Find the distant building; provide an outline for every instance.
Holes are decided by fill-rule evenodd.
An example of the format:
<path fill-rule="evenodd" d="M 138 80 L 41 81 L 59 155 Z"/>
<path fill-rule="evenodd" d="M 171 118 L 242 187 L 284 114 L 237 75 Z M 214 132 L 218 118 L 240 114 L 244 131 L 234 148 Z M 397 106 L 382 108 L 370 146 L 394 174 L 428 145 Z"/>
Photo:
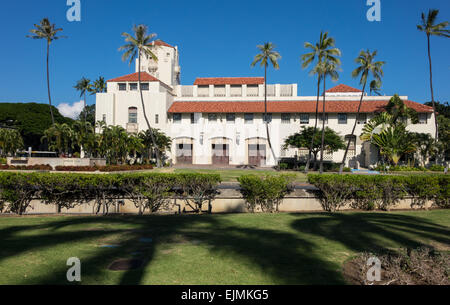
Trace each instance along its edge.
<path fill-rule="evenodd" d="M 280 158 L 299 157 L 307 155 L 307 149 L 300 150 L 292 148 L 285 151 L 282 148 L 285 138 L 301 130 L 302 126 L 314 126 L 316 96 L 299 96 L 297 84 L 267 84 L 269 132 L 276 159 L 274 159 L 268 145 L 264 120 L 264 77 L 254 77 L 197 78 L 193 86 L 180 86 L 179 49 L 159 40 L 154 43 L 154 50 L 158 58 L 157 62 L 143 57 L 141 64 L 141 75 L 142 89 L 148 118 L 152 127 L 160 129 L 174 140 L 169 156 L 174 164 L 198 164 L 275 166 Z M 326 126 L 334 130 L 347 140 L 350 135 L 354 122 L 358 121 L 356 133 L 348 155 L 347 166 L 356 166 L 357 162 L 362 166 L 374 165 L 378 160 L 378 151 L 369 143 L 362 143 L 359 138 L 363 125 L 387 104 L 392 96 L 365 96 L 360 116 L 356 117 L 361 91 L 342 84 L 326 91 L 326 112 L 324 116 Z M 107 81 L 107 93 L 99 93 L 96 97 L 96 121 L 104 120 L 108 125 L 119 125 L 133 133 L 148 129 L 144 118 L 138 88 L 138 72 Z M 408 100 L 408 96 L 400 96 L 407 106 L 416 110 L 419 114 L 420 124 L 407 126 L 409 130 L 434 135 L 435 131 L 434 118 L 431 107 Z M 342 162 L 344 151 L 325 154 L 325 161 Z M 319 113 L 322 109 L 322 102 L 319 102 Z M 322 127 L 322 114 L 320 119 L 319 123 Z"/>

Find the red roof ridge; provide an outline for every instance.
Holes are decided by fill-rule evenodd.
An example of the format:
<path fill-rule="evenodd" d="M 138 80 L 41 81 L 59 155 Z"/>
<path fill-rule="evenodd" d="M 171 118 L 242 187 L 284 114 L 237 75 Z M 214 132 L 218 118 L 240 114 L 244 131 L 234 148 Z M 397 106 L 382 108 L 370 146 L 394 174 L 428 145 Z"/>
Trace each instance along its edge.
<path fill-rule="evenodd" d="M 137 72 L 126 75 L 109 80 L 106 82 L 136 82 L 139 80 L 138 77 L 138 72 Z M 140 72 L 141 80 L 141 81 L 148 82 L 159 82 L 164 85 L 168 87 L 171 87 L 157 78 L 144 71 Z"/>
<path fill-rule="evenodd" d="M 167 43 L 160 39 L 156 39 L 158 40 L 154 40 L 153 43 L 158 46 L 163 46 L 167 47 L 174 48 L 173 46 Z"/>
<path fill-rule="evenodd" d="M 358 92 L 362 92 L 361 90 L 354 88 L 344 84 L 340 84 L 330 89 L 326 90 L 327 93 L 335 93 Z"/>

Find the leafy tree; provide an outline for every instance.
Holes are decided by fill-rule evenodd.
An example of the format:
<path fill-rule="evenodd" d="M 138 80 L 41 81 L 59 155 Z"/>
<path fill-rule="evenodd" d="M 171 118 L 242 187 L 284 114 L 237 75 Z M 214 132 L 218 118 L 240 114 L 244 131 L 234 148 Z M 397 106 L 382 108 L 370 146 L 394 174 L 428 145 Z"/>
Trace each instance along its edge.
<path fill-rule="evenodd" d="M 435 106 L 437 114 L 438 112 L 438 117 L 441 116 L 443 116 L 447 118 L 450 118 L 450 104 L 447 102 L 443 102 L 435 101 Z M 425 105 L 433 107 L 432 106 L 432 102 L 426 102 Z"/>
<path fill-rule="evenodd" d="M 81 112 L 78 117 L 78 120 L 87 120 L 85 121 L 91 124 L 91 126 L 95 126 L 95 104 L 93 105 L 89 105 L 84 108 Z"/>
<path fill-rule="evenodd" d="M 281 55 L 275 50 L 275 46 L 272 42 L 268 42 L 263 45 L 258 45 L 257 47 L 260 51 L 260 53 L 256 55 L 251 65 L 253 68 L 258 62 L 262 67 L 263 65 L 265 70 L 264 85 L 265 86 L 264 95 L 265 96 L 264 103 L 265 108 L 264 115 L 264 120 L 266 127 L 267 140 L 273 156 L 274 160 L 276 160 L 276 158 L 271 142 L 268 125 L 269 121 L 267 117 L 267 70 L 270 61 L 274 69 L 278 70 L 279 68 L 278 60 L 281 59 Z"/>
<path fill-rule="evenodd" d="M 31 29 L 30 31 L 33 35 L 27 35 L 27 37 L 34 39 L 45 39 L 47 42 L 47 57 L 46 61 L 47 67 L 47 84 L 49 104 L 52 122 L 53 126 L 55 124 L 55 120 L 53 112 L 51 97 L 50 88 L 49 62 L 50 46 L 51 42 L 59 39 L 64 37 L 62 36 L 57 36 L 58 32 L 62 32 L 62 28 L 56 28 L 55 24 L 51 24 L 48 18 L 45 18 L 40 21 L 40 24 L 35 24 L 35 29 Z"/>
<path fill-rule="evenodd" d="M 152 131 L 156 141 L 158 149 L 160 150 L 160 154 L 163 156 L 166 151 L 171 149 L 172 139 L 159 130 L 154 128 Z M 148 163 L 152 156 L 152 152 L 155 148 L 153 147 L 153 143 L 150 132 L 147 130 L 145 131 L 141 131 L 138 136 L 142 140 L 143 146 L 142 154 Z"/>
<path fill-rule="evenodd" d="M 290 136 L 286 140 L 285 138 L 284 149 L 287 149 L 288 147 L 303 148 L 307 148 L 312 143 L 313 143 L 311 151 L 314 157 L 314 163 L 317 164 L 317 155 L 321 150 L 322 143 L 321 138 L 319 134 L 323 132 L 321 130 L 315 131 L 313 127 L 302 127 L 302 129 L 300 132 Z M 335 152 L 340 149 L 344 149 L 345 147 L 343 139 L 333 130 L 327 127 L 326 126 L 324 136 L 324 150 L 331 152 Z"/>
<path fill-rule="evenodd" d="M 430 134 L 420 133 L 410 133 L 410 137 L 413 144 L 416 148 L 416 152 L 420 155 L 421 159 L 421 166 L 425 166 L 429 158 L 435 153 L 436 147 L 435 142 L 433 138 Z"/>
<path fill-rule="evenodd" d="M 400 98 L 396 93 L 389 101 L 385 108 L 387 113 L 392 116 L 392 124 L 396 124 L 399 122 L 406 122 L 409 118 L 413 124 L 417 124 L 419 122 L 417 112 L 413 109 L 408 107 Z"/>
<path fill-rule="evenodd" d="M 89 156 L 92 154 L 92 135 L 95 133 L 94 128 L 89 122 L 83 121 L 75 121 L 72 127 L 73 129 L 73 142 L 80 147 L 80 150 L 83 150 L 87 152 Z"/>
<path fill-rule="evenodd" d="M 314 135 L 317 130 L 318 116 L 319 101 L 320 93 L 320 84 L 323 76 L 319 74 L 320 70 L 316 68 L 324 61 L 333 62 L 336 66 L 340 65 L 340 61 L 337 57 L 341 56 L 341 51 L 337 48 L 335 48 L 335 42 L 334 38 L 328 36 L 328 32 L 321 32 L 319 42 L 314 45 L 314 44 L 305 41 L 304 47 L 309 50 L 309 52 L 301 56 L 302 66 L 303 69 L 308 68 L 313 62 L 317 62 L 315 66 L 312 70 L 310 74 L 313 75 L 317 75 L 318 80 L 317 87 L 317 96 L 315 116 Z M 311 141 L 310 145 L 304 147 L 309 147 L 309 150 L 305 170 L 306 174 L 309 170 L 311 157 L 313 146 L 313 136 L 311 136 Z"/>
<path fill-rule="evenodd" d="M 384 74 L 382 68 L 385 63 L 384 61 L 374 61 L 377 54 L 377 50 L 372 52 L 369 50 L 366 51 L 362 50 L 359 55 L 354 61 L 359 65 L 352 73 L 352 77 L 356 78 L 360 76 L 360 85 L 362 85 L 362 90 L 359 104 L 356 116 L 359 116 L 362 105 L 366 87 L 368 79 L 371 74 L 374 80 L 370 83 L 370 89 L 378 90 L 381 85 L 381 78 Z M 339 174 L 342 174 L 345 164 L 352 139 L 353 139 L 357 124 L 358 119 L 355 119 L 354 125 L 346 147 L 342 162 L 340 166 Z"/>
<path fill-rule="evenodd" d="M 436 117 L 436 107 L 434 98 L 433 83 L 432 65 L 431 52 L 430 40 L 431 36 L 434 36 L 450 38 L 450 30 L 446 29 L 448 25 L 448 22 L 437 23 L 437 18 L 439 10 L 434 9 L 430 9 L 425 17 L 425 13 L 421 13 L 421 22 L 417 26 L 418 30 L 426 33 L 427 39 L 427 46 L 429 63 L 430 79 L 430 86 L 432 102 L 434 116 Z M 435 120 L 436 133 L 435 138 L 436 142 L 439 138 L 439 133 L 438 122 L 439 121 Z"/>
<path fill-rule="evenodd" d="M 145 105 L 141 88 L 141 56 L 143 55 L 147 56 L 153 60 L 158 61 L 157 56 L 153 53 L 152 49 L 153 45 L 152 42 L 156 36 L 156 34 L 147 34 L 149 28 L 145 25 L 133 26 L 133 30 L 135 37 L 127 33 L 122 33 L 122 35 L 125 39 L 126 44 L 119 48 L 120 51 L 125 51 L 122 57 L 123 62 L 128 60 L 130 65 L 137 56 L 138 60 L 138 89 L 140 94 L 143 112 L 147 125 L 149 131 L 150 129 L 150 133 L 154 147 L 158 147 L 156 141 L 151 131 L 152 130 L 146 113 Z M 157 166 L 162 167 L 159 149 L 155 149 L 156 154 L 157 158 Z"/>

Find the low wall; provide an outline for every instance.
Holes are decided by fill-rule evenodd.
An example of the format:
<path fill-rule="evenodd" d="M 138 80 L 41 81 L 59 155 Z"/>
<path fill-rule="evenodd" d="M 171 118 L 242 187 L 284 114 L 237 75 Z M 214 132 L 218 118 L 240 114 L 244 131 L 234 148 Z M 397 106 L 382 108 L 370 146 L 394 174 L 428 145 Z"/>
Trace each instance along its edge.
<path fill-rule="evenodd" d="M 316 198 L 312 192 L 304 189 L 296 189 L 287 196 L 282 202 L 279 207 L 280 212 L 302 212 L 323 211 L 320 201 Z M 220 193 L 212 203 L 212 213 L 243 213 L 247 212 L 246 204 L 238 189 L 221 189 Z M 55 205 L 47 205 L 38 200 L 33 200 L 27 214 L 51 214 L 56 213 L 57 209 Z M 114 206 L 109 209 L 109 214 L 138 214 L 138 210 L 130 200 L 123 200 L 124 204 Z M 173 199 L 170 204 L 170 208 L 161 212 L 168 213 L 191 212 L 192 210 L 183 200 L 177 199 Z M 94 202 L 77 206 L 70 210 L 62 209 L 61 214 L 94 214 Z M 412 198 L 406 198 L 400 202 L 395 206 L 391 210 L 407 209 L 411 209 Z M 203 208 L 204 212 L 208 211 L 208 204 L 204 204 Z M 351 206 L 346 206 L 340 210 L 350 210 Z M 427 207 L 431 207 L 431 202 L 428 202 Z"/>
<path fill-rule="evenodd" d="M 75 158 L 39 158 L 33 157 L 15 158 L 7 157 L 7 165 L 29 166 L 38 165 L 49 165 L 53 167 L 53 170 L 57 166 L 91 166 L 95 165 L 100 166 L 106 166 L 106 159 Z"/>

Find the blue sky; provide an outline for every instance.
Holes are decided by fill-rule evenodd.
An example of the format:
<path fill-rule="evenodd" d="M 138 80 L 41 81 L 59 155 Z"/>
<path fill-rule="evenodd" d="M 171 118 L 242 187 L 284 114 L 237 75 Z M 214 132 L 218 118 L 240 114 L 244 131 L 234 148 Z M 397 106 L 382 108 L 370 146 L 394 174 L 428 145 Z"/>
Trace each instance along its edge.
<path fill-rule="evenodd" d="M 68 38 L 57 41 L 51 47 L 52 96 L 55 104 L 76 102 L 81 99 L 73 87 L 77 80 L 84 76 L 93 79 L 102 76 L 108 79 L 133 72 L 133 68 L 122 62 L 118 47 L 123 44 L 122 31 L 130 32 L 133 24 L 145 23 L 162 40 L 179 47 L 181 55 L 182 84 L 192 84 L 197 77 L 240 76 L 263 76 L 263 69 L 251 68 L 250 63 L 257 52 L 256 45 L 268 41 L 273 42 L 282 56 L 279 71 L 269 71 L 268 83 L 298 83 L 300 95 L 314 95 L 316 80 L 301 69 L 299 57 L 305 50 L 302 45 L 305 41 L 316 42 L 321 30 L 329 31 L 342 51 L 342 69 L 339 82 L 359 88 L 358 80 L 351 79 L 351 71 L 355 68 L 354 59 L 361 49 L 378 49 L 379 59 L 388 62 L 384 68 L 383 93 L 388 95 L 399 93 L 421 103 L 430 100 L 428 66 L 425 34 L 415 30 L 421 12 L 433 8 L 440 9 L 439 21 L 450 20 L 450 0 L 381 0 L 381 22 L 369 22 L 366 18 L 366 0 L 323 0 L 267 1 L 261 0 L 195 1 L 81 0 L 82 9 L 81 22 L 70 22 L 66 20 L 67 0 L 17 1 L 2 1 L 0 13 L 0 26 L 5 30 L 0 51 L 1 83 L 0 102 L 47 102 L 45 71 L 45 42 L 26 38 L 28 31 L 44 17 L 49 17 L 52 22 L 63 28 L 63 32 Z M 450 39 L 432 37 L 432 46 L 435 95 L 437 100 L 448 101 L 450 93 L 450 64 L 449 55 Z M 95 103 L 94 97 L 89 97 L 88 104 Z"/>

